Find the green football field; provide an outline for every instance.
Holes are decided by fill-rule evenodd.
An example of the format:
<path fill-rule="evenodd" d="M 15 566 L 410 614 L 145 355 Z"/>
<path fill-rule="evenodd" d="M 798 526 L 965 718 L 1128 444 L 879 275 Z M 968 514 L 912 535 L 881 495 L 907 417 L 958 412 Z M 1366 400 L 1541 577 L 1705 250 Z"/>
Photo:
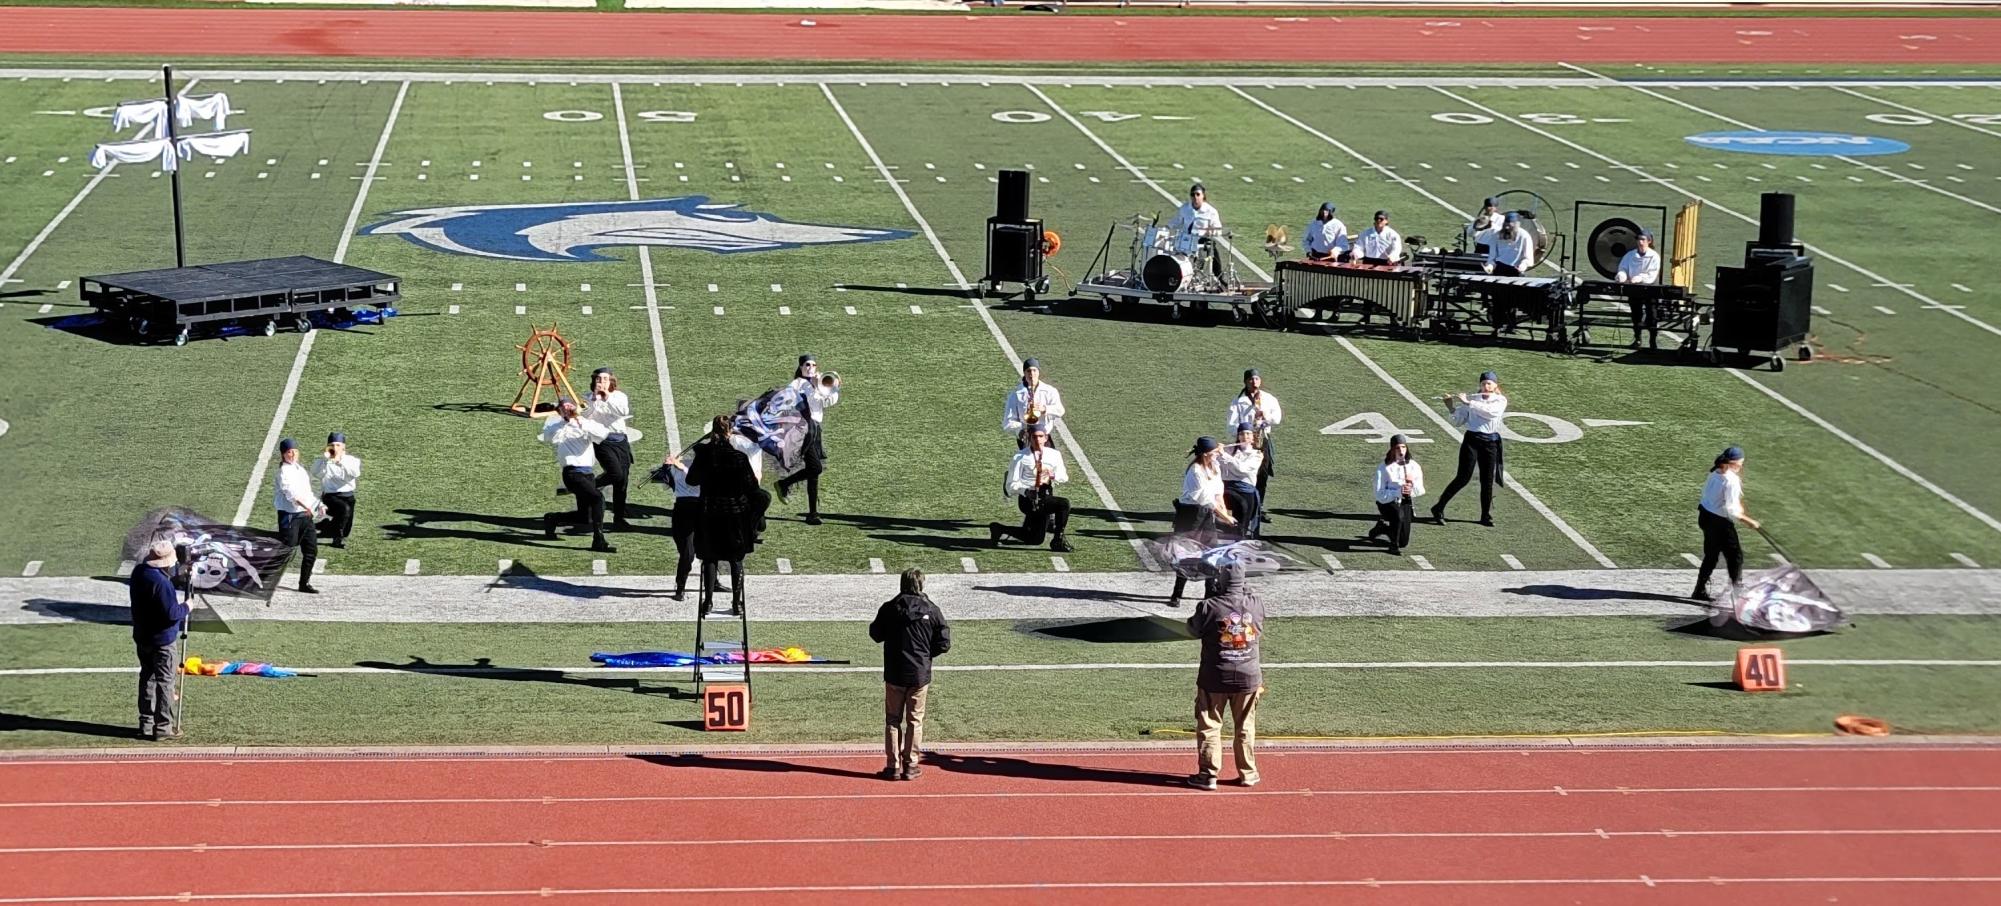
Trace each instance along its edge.
<path fill-rule="evenodd" d="M 664 493 L 635 484 L 640 531 L 613 535 L 617 554 L 591 554 L 585 537 L 542 540 L 539 514 L 565 507 L 538 424 L 507 413 L 529 330 L 554 324 L 573 342 L 577 369 L 614 365 L 633 401 L 641 467 L 697 437 L 708 418 L 786 379 L 801 351 L 845 377 L 844 400 L 829 413 L 822 527 L 800 522 L 803 499 L 779 505 L 752 571 L 818 574 L 1139 570 L 1134 540 L 1165 530 L 1190 441 L 1219 431 L 1243 368 L 1257 366 L 1287 410 L 1268 538 L 1344 570 L 1685 568 L 1701 546 L 1692 515 L 1709 460 L 1728 443 L 1748 449 L 1747 506 L 1807 568 L 1966 568 L 2001 563 L 1993 368 L 2001 342 L 2001 300 L 1986 239 L 2001 208 L 2001 85 L 1982 81 L 1817 82 L 1796 73 L 1725 83 L 1721 71 L 1618 84 L 1575 70 L 1505 80 L 1435 71 L 1325 75 L 842 76 L 399 73 L 240 71 L 202 77 L 191 93 L 226 91 L 253 138 L 248 155 L 183 169 L 191 262 L 312 254 L 402 276 L 401 315 L 380 326 L 135 347 L 89 324 L 76 278 L 173 264 L 167 181 L 147 165 L 87 166 L 91 145 L 113 138 L 105 106 L 157 90 L 154 82 L 71 70 L 0 80 L 0 350 L 0 575 L 112 576 L 123 531 L 150 507 L 171 503 L 269 528 L 274 439 L 296 436 L 308 450 L 339 429 L 366 463 L 355 540 L 322 560 L 333 574 L 493 575 L 502 560 L 540 576 L 661 575 L 673 567 Z M 1296 236 L 1322 200 L 1334 200 L 1352 230 L 1386 207 L 1405 236 L 1450 237 L 1487 194 L 1531 188 L 1567 233 L 1575 199 L 1670 206 L 1703 199 L 1699 284 L 1741 257 L 1764 191 L 1791 191 L 1816 262 L 1814 360 L 1777 373 L 1708 367 L 1616 346 L 1564 357 L 1527 344 L 1460 344 L 1274 331 L 1145 311 L 1103 318 L 1094 301 L 1026 306 L 974 298 L 998 170 L 1032 169 L 1035 213 L 1065 238 L 1051 269 L 1059 291 L 1079 279 L 1113 221 L 1170 210 L 1197 179 L 1241 238 L 1278 223 Z M 215 684 L 229 717 L 197 742 L 654 740 L 663 729 L 657 696 L 603 696 L 675 685 L 563 675 L 584 647 L 677 647 L 685 634 L 618 630 L 295 624 L 247 629 L 202 653 L 314 665 L 491 662 L 540 681 L 507 685 L 477 676 L 336 675 L 288 685 Z M 1709 729 L 1808 732 L 1851 707 L 1935 731 L 1992 731 L 1990 667 L 1802 667 L 1805 696 L 1734 697 L 1702 685 L 1723 677 L 1711 666 L 1616 670 L 1564 688 L 1536 671 L 1289 672 L 1299 709 L 1271 733 L 1330 735 Z M 687 248 L 663 226 L 600 237 L 602 261 L 521 261 L 490 256 L 536 209 L 514 207 L 507 230 L 457 234 L 458 253 L 364 230 L 427 207 L 590 204 L 693 196 L 796 223 L 901 231 L 903 238 L 727 255 Z M 1661 632 L 1658 620 L 1287 621 L 1291 660 L 1729 659 L 1730 644 Z M 1438 399 L 1497 369 L 1511 396 L 1510 489 L 1497 495 L 1497 529 L 1477 527 L 1471 496 L 1397 558 L 1363 542 L 1380 432 L 1411 433 L 1437 495 L 1456 456 Z M 1002 399 L 1028 355 L 1064 393 L 1074 434 L 1072 554 L 988 545 L 985 524 L 1015 517 L 998 488 L 1014 443 L 999 430 Z M 1185 723 L 1178 670 L 1112 673 L 1096 706 L 1033 731 L 1029 703 L 1062 693 L 1047 673 L 967 675 L 939 738 L 1109 738 Z M 9 745 L 84 743 L 131 708 L 123 676 L 11 676 L 0 709 Z M 1869 621 L 1849 635 L 1798 642 L 1804 657 L 1976 658 L 1991 650 L 1991 617 Z M 839 713 L 873 681 L 854 675 L 780 679 L 772 741 L 866 737 L 867 712 Z M 102 667 L 128 659 L 115 625 L 6 627 L 11 669 Z M 1708 150 L 1686 136 L 1762 129 L 1858 133 L 1908 143 L 1907 152 L 1872 157 L 1768 156 Z M 998 624 L 970 626 L 965 664 L 1192 659 L 1192 646 L 1060 648 Z M 874 663 L 851 623 L 761 634 Z M 1246 278 L 1271 264 L 1249 241 Z M 1777 552 L 1747 535 L 1754 567 Z"/>
<path fill-rule="evenodd" d="M 109 574 L 119 532 L 148 507 L 169 502 L 269 525 L 268 439 L 345 431 L 367 464 L 357 542 L 331 559 L 334 572 L 485 574 L 506 558 L 546 574 L 586 574 L 593 558 L 578 540 L 540 541 L 536 516 L 562 504 L 534 424 L 498 411 L 517 389 L 518 344 L 533 326 L 555 324 L 573 341 L 578 369 L 614 364 L 634 401 L 643 462 L 695 437 L 708 417 L 788 377 L 794 355 L 811 350 L 848 382 L 828 426 L 827 526 L 806 528 L 785 505 L 754 569 L 859 573 L 872 559 L 939 570 L 1050 570 L 1048 552 L 989 549 L 983 525 L 1012 514 L 997 487 L 1012 446 L 997 427 L 1015 356 L 1039 356 L 1098 481 L 1078 470 L 1075 570 L 1136 568 L 1121 513 L 1142 533 L 1162 527 L 1191 438 L 1218 430 L 1242 368 L 1259 366 L 1287 409 L 1272 536 L 1357 569 L 1411 566 L 1353 544 L 1383 426 L 1411 432 L 1439 487 L 1454 460 L 1436 399 L 1493 367 L 1514 400 L 1509 470 L 1542 507 L 1503 493 L 1497 531 L 1462 523 L 1421 529 L 1417 549 L 1439 568 L 1674 567 L 1699 546 L 1689 514 L 1710 457 L 1729 442 L 1749 449 L 1748 504 L 1806 565 L 1944 567 L 2001 560 L 2001 493 L 1987 478 L 2001 424 L 1987 390 L 2001 319 L 1982 240 L 2001 203 L 2001 90 L 1983 84 L 1895 85 L 1604 83 L 1585 77 L 1523 87 L 1402 77 L 1316 84 L 915 81 L 499 80 L 436 73 L 405 81 L 268 75 L 198 82 L 194 91 L 226 90 L 254 138 L 249 155 L 184 171 L 190 258 L 211 261 L 284 254 L 330 256 L 404 277 L 402 315 L 383 326 L 319 333 L 307 354 L 296 333 L 136 348 L 77 325 L 76 277 L 171 264 L 166 184 L 145 166 L 87 167 L 89 147 L 112 136 L 99 108 L 149 87 L 133 80 L 26 78 L 0 88 L 0 189 L 9 200 L 0 259 L 10 261 L 0 322 L 11 377 L 0 392 L 0 486 L 6 487 L 0 565 L 52 575 Z M 1352 226 L 1387 207 L 1406 235 L 1447 236 L 1486 193 L 1527 187 L 1550 201 L 1567 231 L 1572 199 L 1668 204 L 1705 198 L 1700 273 L 1740 258 L 1762 190 L 1796 192 L 1801 236 L 1817 248 L 1818 360 L 1776 374 L 1684 366 L 1618 349 L 1568 358 L 1534 349 L 1363 339 L 1092 315 L 1092 305 L 978 308 L 958 287 L 983 273 L 983 223 L 1002 167 L 1033 168 L 1036 213 L 1067 238 L 1055 280 L 1076 281 L 1112 220 L 1165 210 L 1198 178 L 1240 236 L 1280 223 L 1296 234 L 1321 199 L 1335 199 Z M 908 239 L 733 255 L 653 245 L 650 283 L 636 248 L 609 246 L 602 261 L 520 261 L 445 252 L 361 229 L 422 207 L 616 202 L 693 195 L 794 221 L 909 231 Z M 1683 136 L 1745 128 L 1854 131 L 1909 142 L 1909 152 L 1872 158 L 1772 157 L 1705 150 Z M 659 574 L 671 551 L 658 489 L 637 489 L 645 530 L 620 538 L 609 572 Z"/>

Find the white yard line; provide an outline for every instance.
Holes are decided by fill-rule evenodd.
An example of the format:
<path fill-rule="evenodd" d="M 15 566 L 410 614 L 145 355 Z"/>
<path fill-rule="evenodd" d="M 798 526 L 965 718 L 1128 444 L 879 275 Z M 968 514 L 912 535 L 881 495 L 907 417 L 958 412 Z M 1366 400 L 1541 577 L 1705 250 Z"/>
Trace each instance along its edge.
<path fill-rule="evenodd" d="M 1937 114 L 1918 108 L 1860 92 L 1837 85 L 1831 85 L 1832 89 L 1841 93 L 1912 113 L 1929 117 L 1941 122 L 2000 138 L 2001 132 L 1988 129 L 1944 115 Z"/>
<path fill-rule="evenodd" d="M 235 525 L 246 525 L 295 398 L 307 360 L 319 331 L 314 329 L 302 337 L 274 415 L 261 444 L 255 452 L 253 469 L 233 519 Z M 399 87 L 343 228 L 333 259 L 337 263 L 343 262 L 372 184 L 411 83 L 403 80 Z"/>
<path fill-rule="evenodd" d="M 679 429 L 661 320 L 657 289 L 649 245 L 641 244 L 639 259 L 644 294 L 667 438 L 667 450 L 674 453 L 681 450 Z M 614 81 L 611 87 L 618 127 L 626 185 L 630 199 L 636 201 L 640 198 L 626 115 L 620 85 Z"/>
<path fill-rule="evenodd" d="M 1987 514 L 1810 411 L 1736 369 L 1724 369 L 1746 383 L 1819 426 L 2000 533 L 2001 521 Z M 1463 104 L 1530 131 L 1608 164 L 1632 173 L 1644 181 L 1652 182 L 1702 202 L 1709 207 L 1755 225 L 1754 220 L 1647 172 L 1569 140 L 1443 89 L 1433 89 Z M 1890 284 L 1887 279 L 1807 244 L 1807 249 L 1812 253 L 1844 265 L 1879 283 Z M 1900 291 L 1926 302 L 1936 303 L 1906 287 L 1899 286 Z M 1991 332 L 2001 334 L 2001 330 L 1970 318 L 1966 318 Z M 1963 313 L 1953 310 L 1949 313 L 1965 318 Z"/>
<path fill-rule="evenodd" d="M 885 182 L 897 196 L 929 242 L 957 285 L 963 287 L 972 285 L 943 245 L 940 239 L 860 129 L 826 84 L 820 84 L 820 90 L 871 161 Z M 1125 533 L 1141 563 L 1150 571 L 1160 568 L 1106 485 L 1091 464 L 1083 448 L 1064 423 L 1059 421 L 1055 431 L 1099 498 L 1115 515 L 1119 528 Z M 1018 374 L 1023 360 L 994 320 L 985 305 L 976 299 L 970 303 Z"/>
<path fill-rule="evenodd" d="M 1472 216 L 1342 142 L 1231 85 L 1230 90 L 1257 106 L 1337 148 L 1356 160 L 1463 218 Z M 1337 337 L 1336 342 L 1455 441 L 1463 437 L 1445 418 L 1344 337 Z M 1517 479 L 1512 479 L 1507 486 L 1588 555 L 1605 568 L 1615 568 L 1616 564 L 1586 539 Z M 1170 200 L 1176 197 L 1135 168 L 1041 91 L 1031 86 L 1030 90 L 1089 137 L 1142 181 Z M 1270 275 L 1233 247 L 1234 255 L 1263 279 L 1270 280 Z"/>
<path fill-rule="evenodd" d="M 1617 80 L 1569 63 L 1559 63 L 1563 67 L 1591 76 L 1604 79 L 1610 84 L 1621 86 L 1659 100 L 1667 102 L 1699 114 L 1754 132 L 1768 132 L 1764 128 L 1701 107 L 1635 83 Z M 1833 155 L 1835 159 L 1868 170 L 1896 181 L 1926 190 L 1996 214 L 2001 214 L 2001 208 L 1924 182 L 1912 179 L 1896 172 L 1846 155 Z"/>

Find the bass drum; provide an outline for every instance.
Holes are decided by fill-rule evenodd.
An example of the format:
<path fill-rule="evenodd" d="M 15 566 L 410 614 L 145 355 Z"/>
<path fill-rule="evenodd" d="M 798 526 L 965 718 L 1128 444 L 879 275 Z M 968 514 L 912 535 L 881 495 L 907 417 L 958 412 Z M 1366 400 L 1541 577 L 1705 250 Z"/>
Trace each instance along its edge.
<path fill-rule="evenodd" d="M 1190 283 L 1195 273 L 1195 264 L 1191 257 L 1182 255 L 1157 254 L 1147 260 L 1142 271 L 1142 282 L 1148 290 L 1159 293 L 1170 293 L 1178 291 Z"/>

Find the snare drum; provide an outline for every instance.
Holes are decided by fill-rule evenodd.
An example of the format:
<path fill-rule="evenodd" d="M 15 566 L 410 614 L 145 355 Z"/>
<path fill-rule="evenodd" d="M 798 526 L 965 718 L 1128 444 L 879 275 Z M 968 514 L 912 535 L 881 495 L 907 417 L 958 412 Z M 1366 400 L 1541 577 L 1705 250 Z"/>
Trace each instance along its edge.
<path fill-rule="evenodd" d="M 1191 256 L 1175 254 L 1156 254 L 1147 260 L 1142 271 L 1143 284 L 1150 292 L 1171 293 L 1179 290 L 1191 283 L 1196 272 L 1195 262 Z"/>

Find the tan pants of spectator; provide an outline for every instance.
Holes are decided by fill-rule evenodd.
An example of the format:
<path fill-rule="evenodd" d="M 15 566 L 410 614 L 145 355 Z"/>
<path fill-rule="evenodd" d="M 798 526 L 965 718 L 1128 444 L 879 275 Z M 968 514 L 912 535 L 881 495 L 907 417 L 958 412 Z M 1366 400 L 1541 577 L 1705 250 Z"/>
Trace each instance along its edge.
<path fill-rule="evenodd" d="M 900 772 L 907 771 L 919 764 L 928 685 L 909 687 L 885 684 L 885 749 L 888 766 Z"/>
<path fill-rule="evenodd" d="M 1197 689 L 1195 705 L 1196 731 L 1198 743 L 1198 771 L 1200 776 L 1214 778 L 1220 776 L 1222 755 L 1221 728 L 1226 707 L 1232 714 L 1234 725 L 1234 756 L 1241 777 L 1255 780 L 1258 776 L 1255 758 L 1255 742 L 1256 730 L 1255 711 L 1260 692 L 1212 692 Z"/>

